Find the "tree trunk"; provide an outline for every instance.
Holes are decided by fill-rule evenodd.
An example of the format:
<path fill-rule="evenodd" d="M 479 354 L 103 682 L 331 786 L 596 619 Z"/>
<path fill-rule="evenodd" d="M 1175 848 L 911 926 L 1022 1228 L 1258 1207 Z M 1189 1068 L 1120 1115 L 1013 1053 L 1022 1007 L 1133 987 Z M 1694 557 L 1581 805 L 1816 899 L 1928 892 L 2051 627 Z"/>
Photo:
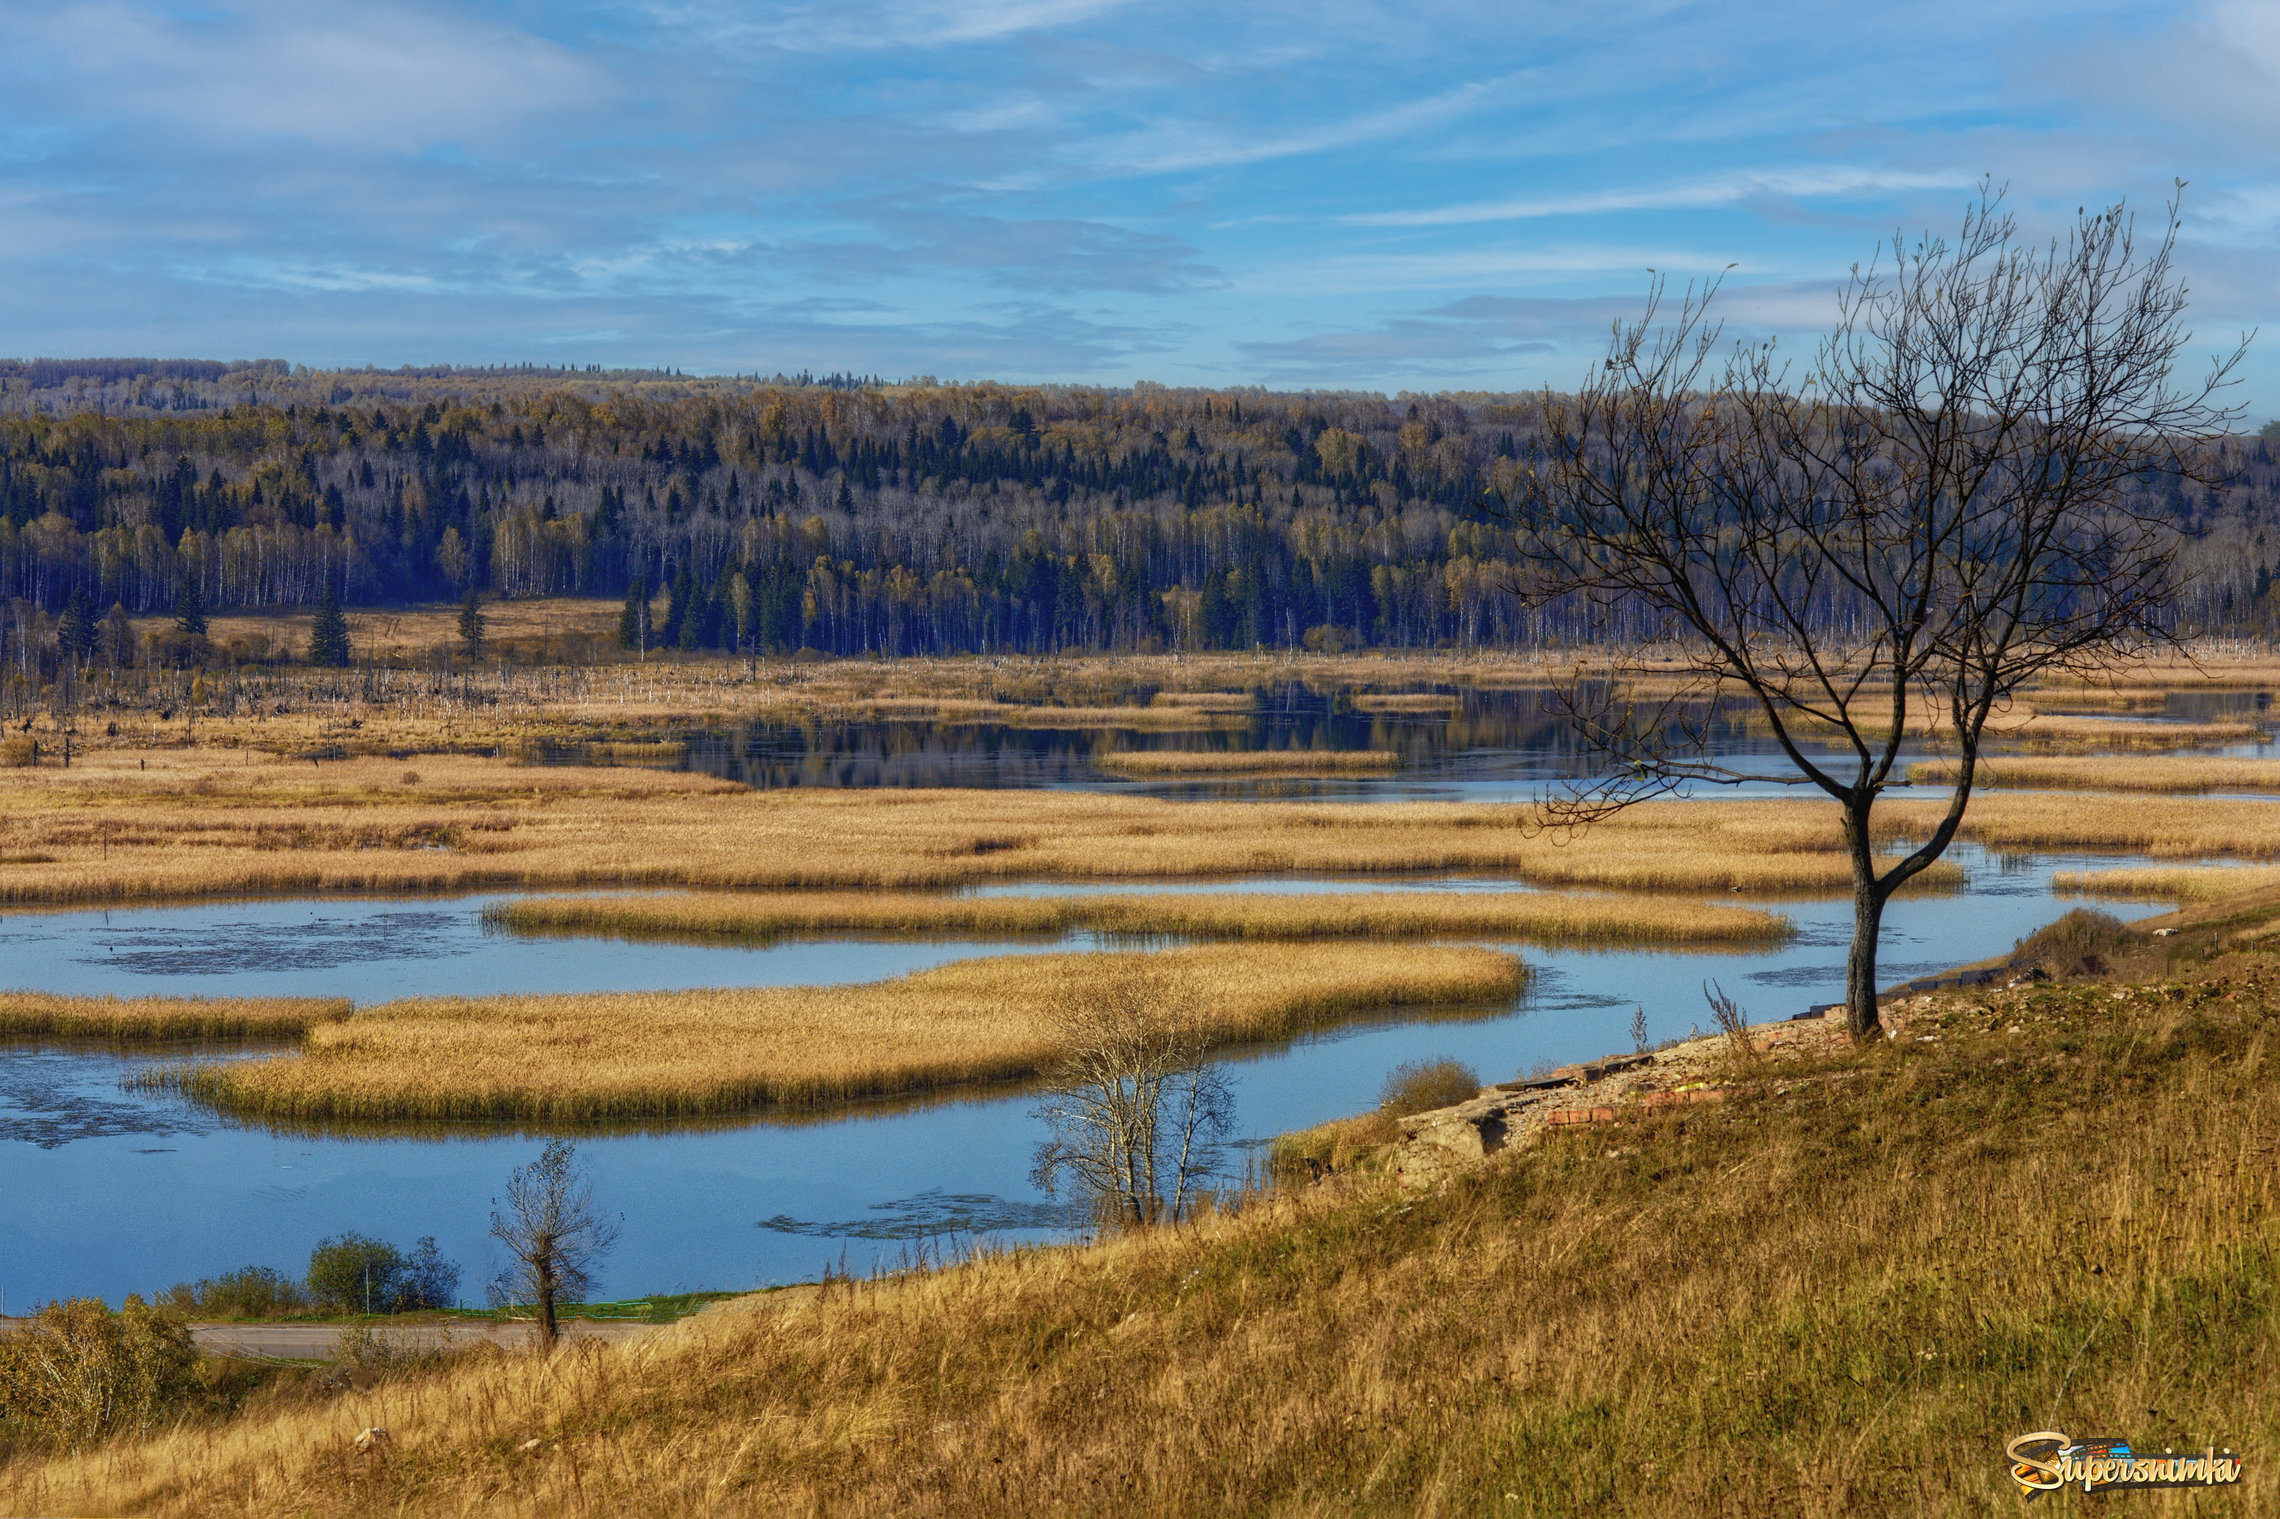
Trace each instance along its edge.
<path fill-rule="evenodd" d="M 1877 881 L 1869 831 L 1869 805 L 1864 801 L 1846 808 L 1845 829 L 1853 876 L 1854 930 L 1847 961 L 1846 1008 L 1848 1031 L 1855 1041 L 1871 1039 L 1881 1031 L 1876 995 L 1876 970 L 1879 934 L 1886 893 Z"/>
<path fill-rule="evenodd" d="M 556 1289 L 550 1272 L 542 1273 L 538 1291 L 536 1308 L 538 1337 L 542 1349 L 551 1350 L 557 1341 L 558 1329 L 555 1308 Z"/>

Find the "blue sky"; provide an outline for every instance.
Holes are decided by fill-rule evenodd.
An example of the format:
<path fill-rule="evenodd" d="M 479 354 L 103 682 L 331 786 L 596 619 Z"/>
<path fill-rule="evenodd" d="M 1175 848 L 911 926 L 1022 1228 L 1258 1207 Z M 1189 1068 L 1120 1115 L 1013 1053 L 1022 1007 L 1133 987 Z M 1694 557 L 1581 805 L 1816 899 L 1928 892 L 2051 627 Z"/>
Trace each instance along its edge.
<path fill-rule="evenodd" d="M 274 356 L 314 365 L 537 361 L 1008 379 L 1377 389 L 1514 388 L 1572 380 L 1616 316 L 1637 311 L 1651 266 L 1680 281 L 1734 266 L 1722 305 L 1735 328 L 1803 335 L 1827 320 L 1834 282 L 1897 228 L 1952 227 L 1978 178 L 1993 174 L 2030 231 L 2047 235 L 2083 205 L 2125 196 L 2156 219 L 2172 179 L 2188 179 L 2183 260 L 2204 337 L 2270 326 L 2237 394 L 2259 418 L 2280 406 L 2280 5 L 1915 0 L 1904 7 L 1726 3 L 1412 4 L 1060 0 L 427 4 L 417 0 L 143 2 L 0 6 L 0 354 Z"/>

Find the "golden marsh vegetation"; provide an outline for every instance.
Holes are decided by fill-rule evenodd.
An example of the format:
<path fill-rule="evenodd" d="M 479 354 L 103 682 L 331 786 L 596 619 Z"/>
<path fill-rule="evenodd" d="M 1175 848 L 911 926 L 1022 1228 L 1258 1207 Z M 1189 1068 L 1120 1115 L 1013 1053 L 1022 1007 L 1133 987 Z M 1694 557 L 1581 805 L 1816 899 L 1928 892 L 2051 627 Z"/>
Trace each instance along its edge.
<path fill-rule="evenodd" d="M 1833 808 L 1804 800 L 1650 804 L 1576 838 L 1540 830 L 1528 806 L 1457 803 L 1181 802 L 1070 791 L 753 790 L 702 775 L 634 768 L 528 766 L 465 754 L 292 763 L 253 753 L 188 749 L 139 754 L 103 750 L 71 768 L 0 770 L 0 902 L 57 905 L 279 893 L 670 886 L 745 889 L 937 889 L 1022 879 L 1112 880 L 1191 879 L 1266 874 L 1486 873 L 1559 888 L 1812 894 L 1850 889 Z M 1926 884 L 1953 884 L 1959 873 L 1941 864 Z"/>
<path fill-rule="evenodd" d="M 2161 1511 L 2262 1513 L 2280 1504 L 2280 1407 L 2270 1394 L 2280 1342 L 2280 1087 L 2273 1084 L 2275 981 L 2253 970 L 2217 985 L 2070 988 L 1925 999 L 1900 1042 L 1753 1063 L 1732 1100 L 1549 1139 L 1411 1200 L 1374 1174 L 1347 1175 L 1182 1229 L 982 1257 L 952 1269 L 746 1299 L 625 1348 L 485 1359 L 96 1449 L 0 1469 L 0 1504 L 15 1512 L 538 1516 L 814 1514 L 1377 1512 L 1595 1517 L 1727 1513 L 1963 1519 L 2016 1505 L 2000 1452 L 2009 1436 L 2040 1428 L 2123 1434 L 2138 1448 L 2248 1452 L 2241 1491 L 2151 1498 Z M 353 1437 L 370 1425 L 391 1431 L 385 1455 L 359 1455 Z"/>
<path fill-rule="evenodd" d="M 1412 891 L 1297 893 L 1226 892 L 962 897 L 909 893 L 817 891 L 525 897 L 487 909 L 488 918 L 519 932 L 598 934 L 702 941 L 727 937 L 759 940 L 818 933 L 1029 935 L 1087 931 L 1116 935 L 1210 939 L 1291 939 L 1479 937 L 1562 943 L 1757 944 L 1781 940 L 1793 930 L 1786 917 L 1766 911 L 1677 897 L 1572 893 Z"/>
<path fill-rule="evenodd" d="M 129 1042 L 201 1038 L 286 1038 L 299 1036 L 317 1025 L 346 1018 L 354 1009 L 347 998 L 202 998 L 154 996 L 130 998 L 55 995 L 21 991 L 0 991 L 0 1038 L 92 1038 Z"/>
<path fill-rule="evenodd" d="M 467 1119 L 566 1121 L 717 1115 L 772 1105 L 811 1105 L 1034 1077 L 1058 1055 L 1052 1010 L 1130 973 L 1134 955 L 1041 953 L 961 961 L 894 980 L 855 986 L 714 989 L 676 992 L 413 999 L 374 1006 L 345 1021 L 312 1026 L 298 1054 L 177 1068 L 158 1078 L 234 1116 L 284 1121 Z M 1283 1038 L 1346 1017 L 1394 1007 L 1502 1006 L 1518 992 L 1525 971 L 1512 955 L 1474 947 L 1326 944 L 1213 946 L 1160 951 L 1145 957 L 1152 969 L 1194 985 L 1207 1012 L 1210 1044 L 1233 1045 Z"/>
<path fill-rule="evenodd" d="M 1389 751 L 1355 751 L 1280 749 L 1237 751 L 1173 751 L 1159 750 L 1114 752 L 1095 757 L 1094 764 L 1113 773 L 1145 778 L 1187 775 L 1229 776 L 1260 775 L 1333 775 L 1359 773 L 1387 774 L 1400 767 L 1400 756 Z"/>

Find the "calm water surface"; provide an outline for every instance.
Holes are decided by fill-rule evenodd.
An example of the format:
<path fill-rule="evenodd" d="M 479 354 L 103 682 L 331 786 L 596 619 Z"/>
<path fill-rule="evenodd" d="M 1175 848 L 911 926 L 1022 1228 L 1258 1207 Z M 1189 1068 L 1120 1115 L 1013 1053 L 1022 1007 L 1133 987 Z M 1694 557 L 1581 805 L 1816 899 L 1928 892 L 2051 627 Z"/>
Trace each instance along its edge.
<path fill-rule="evenodd" d="M 121 1088 L 150 1057 L 22 1045 L 0 1052 L 0 1303 L 92 1292 L 109 1298 L 255 1262 L 297 1270 L 318 1238 L 352 1228 L 405 1242 L 429 1233 L 468 1268 L 462 1291 L 474 1298 L 488 1269 L 487 1212 L 508 1170 L 534 1155 L 539 1140 L 523 1132 L 461 1128 L 442 1138 L 277 1132 L 231 1124 L 175 1097 Z M 796 1122 L 755 1122 L 584 1138 L 603 1198 L 625 1213 L 625 1233 L 600 1282 L 606 1295 L 811 1279 L 827 1264 L 870 1269 L 942 1234 L 1046 1238 L 1064 1221 L 1027 1178 L 1039 1130 L 1027 1094 Z M 1082 934 L 1049 944 L 801 942 L 760 949 L 519 938 L 485 930 L 480 910 L 493 896 L 442 900 L 285 902 L 22 916 L 0 920 L 0 952 L 14 984 L 68 992 L 350 995 L 363 1002 L 424 993 L 863 981 L 975 954 L 1095 947 Z M 1643 1006 L 1655 1039 L 1709 1023 L 1699 984 L 1712 976 L 1763 1019 L 1841 995 L 1848 903 L 1776 903 L 1800 925 L 1796 940 L 1743 955 L 1521 949 L 1536 974 L 1513 1007 L 1484 1016 L 1366 1023 L 1231 1060 L 1241 1134 L 1255 1139 L 1368 1107 L 1393 1064 L 1443 1054 L 1470 1062 L 1488 1079 L 1626 1047 L 1632 1006 Z M 1900 901 L 1888 915 L 1884 967 L 1892 980 L 1993 954 L 2056 914 L 2048 872 L 2081 860 L 2000 861 L 1959 846 L 1974 883 L 1969 893 Z M 1266 880 L 1238 883 L 1255 890 L 1366 890 L 1369 883 Z"/>
<path fill-rule="evenodd" d="M 278 1132 L 228 1123 L 177 1098 L 122 1086 L 151 1055 L 0 1045 L 0 1308 L 75 1293 L 111 1298 L 253 1263 L 299 1272 L 316 1240 L 351 1228 L 407 1244 L 428 1233 L 465 1266 L 462 1293 L 476 1300 L 495 1261 L 486 1239 L 488 1211 L 510 1169 L 536 1155 L 540 1138 L 517 1130 L 465 1128 L 413 1137 Z M 826 1265 L 871 1269 L 941 1235 L 1049 1238 L 1067 1221 L 1030 1183 L 1035 1096 L 1019 1093 L 786 1122 L 756 1120 L 582 1138 L 603 1200 L 626 1215 L 622 1241 L 597 1284 L 604 1296 L 811 1279 Z M 480 914 L 496 895 L 444 899 L 281 901 L 0 917 L 0 985 L 94 994 L 346 995 L 363 1004 L 409 995 L 841 983 L 873 980 L 980 954 L 1097 948 L 1090 935 L 1020 942 L 831 940 L 746 948 L 518 937 L 486 930 Z M 893 722 L 760 725 L 695 735 L 686 763 L 756 785 L 1073 787 L 1178 797 L 1525 800 L 1546 782 L 1581 774 L 1589 759 L 1535 692 L 1463 692 L 1447 713 L 1368 714 L 1335 697 L 1293 686 L 1262 690 L 1259 711 L 1228 729 L 1109 733 Z M 1463 1017 L 1370 1022 L 1229 1060 L 1242 1135 L 1253 1140 L 1369 1107 L 1388 1069 L 1402 1061 L 1450 1054 L 1491 1078 L 1624 1048 L 1635 1004 L 1658 1040 L 1709 1022 L 1700 983 L 1714 977 L 1762 1020 L 1841 996 L 1849 903 L 1784 902 L 1801 932 L 1785 946 L 1744 954 L 1522 950 L 1535 975 L 1512 1007 Z M 1888 981 L 1993 955 L 2064 909 L 2047 888 L 2051 869 L 2105 861 L 1993 858 L 1959 845 L 1968 892 L 1899 901 L 1888 912 L 1883 965 Z M 1405 762 L 1391 778 L 1132 783 L 1097 767 L 1108 748 L 1245 749 L 1394 748 Z M 1345 882 L 1276 879 L 1158 887 L 992 886 L 990 892 L 1163 889 L 1354 890 L 1387 885 L 1519 889 L 1501 881 Z M 2175 704 L 2160 717 L 2178 722 L 2264 713 L 2265 693 L 2235 693 Z M 1771 778 L 1783 770 L 1769 743 L 1736 726 L 1718 746 L 1735 767 Z M 228 1058 L 240 1051 L 182 1050 L 165 1057 Z M 1738 794 L 1796 794 L 1766 782 Z"/>

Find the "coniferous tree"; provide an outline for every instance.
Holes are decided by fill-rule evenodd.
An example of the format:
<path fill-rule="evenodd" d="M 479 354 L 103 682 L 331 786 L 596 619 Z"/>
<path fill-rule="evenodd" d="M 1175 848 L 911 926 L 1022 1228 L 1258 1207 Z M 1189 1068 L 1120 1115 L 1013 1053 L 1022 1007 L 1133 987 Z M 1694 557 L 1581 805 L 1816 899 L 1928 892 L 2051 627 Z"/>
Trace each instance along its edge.
<path fill-rule="evenodd" d="M 97 628 L 91 609 L 83 592 L 74 591 L 58 623 L 57 631 L 59 652 L 74 660 L 85 660 L 93 653 L 96 642 Z"/>
<path fill-rule="evenodd" d="M 637 573 L 629 590 L 618 628 L 619 646 L 645 654 L 650 637 L 650 592 L 646 571 Z"/>
<path fill-rule="evenodd" d="M 331 667 L 345 666 L 351 661 L 348 628 L 337 595 L 328 578 L 323 587 L 312 627 L 308 659 L 312 665 Z"/>
<path fill-rule="evenodd" d="M 200 578 L 193 570 L 186 568 L 179 579 L 176 600 L 175 626 L 180 632 L 195 637 L 205 637 L 208 627 Z"/>
<path fill-rule="evenodd" d="M 471 588 L 464 597 L 458 617 L 458 631 L 466 656 L 470 662 L 479 661 L 482 655 L 486 626 L 480 593 Z"/>

